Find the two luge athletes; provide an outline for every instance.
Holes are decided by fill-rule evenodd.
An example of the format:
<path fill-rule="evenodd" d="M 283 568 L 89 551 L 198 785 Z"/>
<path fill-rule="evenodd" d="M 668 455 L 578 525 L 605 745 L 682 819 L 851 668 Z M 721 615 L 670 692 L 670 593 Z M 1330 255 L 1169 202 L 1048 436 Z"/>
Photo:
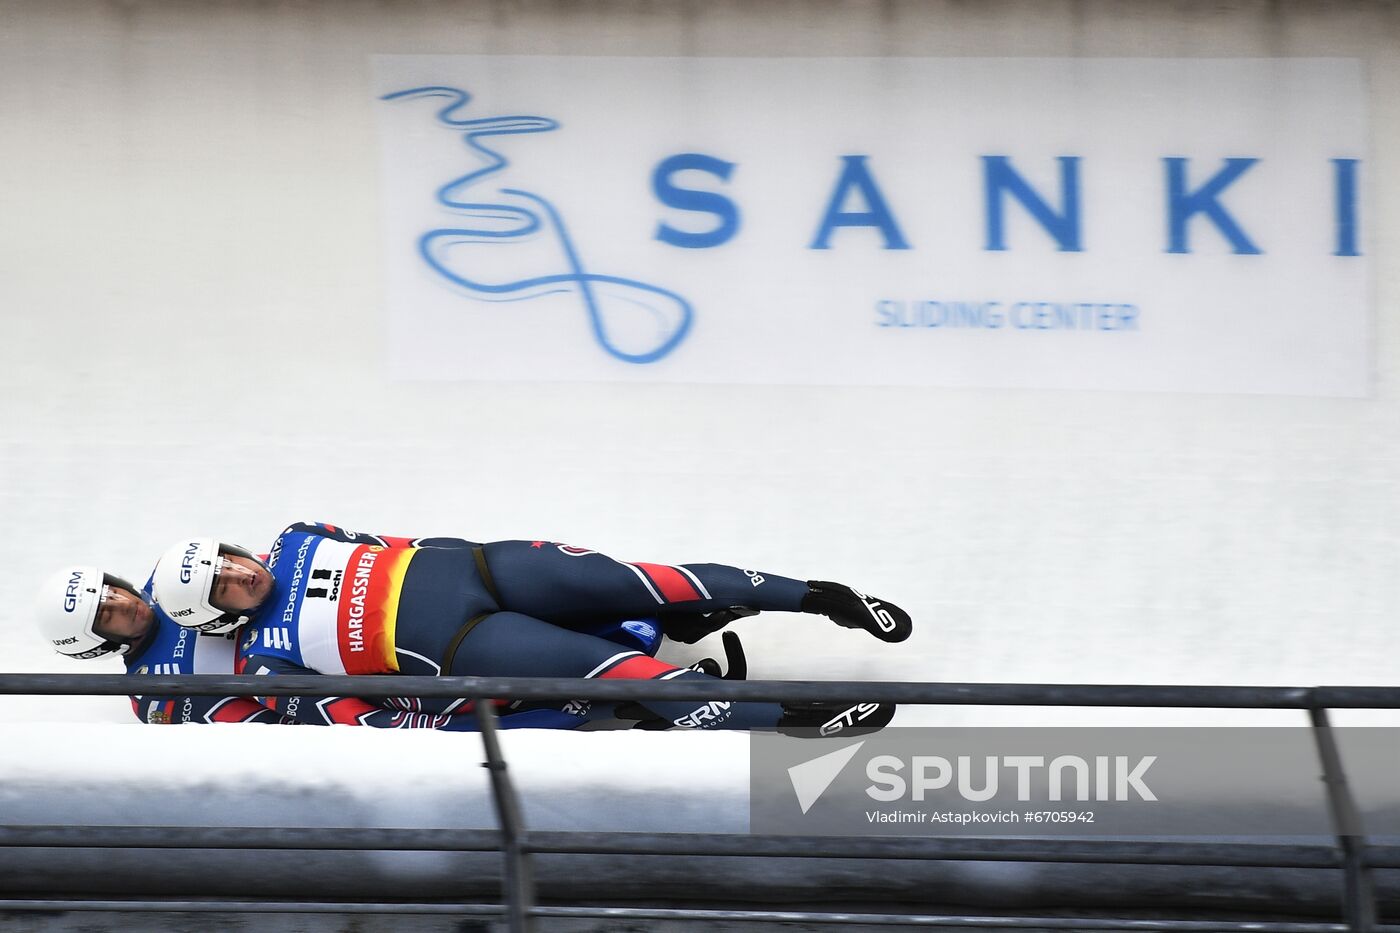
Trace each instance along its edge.
<path fill-rule="evenodd" d="M 717 564 L 672 565 L 623 562 L 591 550 L 541 540 L 477 543 L 455 538 L 412 539 L 356 533 L 323 523 L 296 523 L 283 530 L 264 561 L 246 549 L 206 538 L 183 540 L 163 554 L 144 590 L 92 567 L 69 568 L 52 577 L 40 594 L 39 621 L 56 650 L 75 659 L 123 654 L 129 673 L 380 674 L 584 678 L 701 679 L 720 675 L 719 663 L 706 659 L 692 668 L 678 668 L 653 657 L 663 635 L 690 644 L 740 618 L 764 610 L 816 613 L 891 643 L 909 638 L 912 621 L 902 609 L 837 583 L 809 582 Z M 885 726 L 895 712 L 892 704 L 827 705 L 646 700 L 639 703 L 513 703 L 501 710 L 504 727 L 574 728 L 594 720 L 631 719 L 639 728 L 820 729 L 825 733 Z M 365 700 L 348 697 L 268 696 L 248 698 L 133 697 L 137 715 L 148 722 L 253 720 L 470 731 L 478 727 L 464 700 Z M 726 632 L 731 677 L 742 677 L 743 658 L 736 639 Z"/>

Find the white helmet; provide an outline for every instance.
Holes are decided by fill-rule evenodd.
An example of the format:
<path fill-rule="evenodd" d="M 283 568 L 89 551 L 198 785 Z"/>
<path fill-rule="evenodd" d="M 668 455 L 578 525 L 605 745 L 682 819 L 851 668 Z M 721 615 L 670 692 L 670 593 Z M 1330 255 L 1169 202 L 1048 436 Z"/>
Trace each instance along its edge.
<path fill-rule="evenodd" d="M 110 638 L 95 631 L 99 607 L 104 595 L 104 586 L 115 586 L 124 588 L 149 605 L 150 601 L 146 594 L 126 580 L 91 566 L 74 566 L 60 571 L 48 578 L 38 593 L 34 606 L 36 620 L 41 631 L 57 652 L 70 658 L 86 660 L 112 654 L 125 654 L 132 646 L 131 642 Z"/>
<path fill-rule="evenodd" d="M 157 604 L 177 624 L 200 632 L 213 633 L 228 632 L 248 621 L 254 610 L 228 611 L 212 605 L 211 595 L 222 557 L 228 555 L 243 557 L 254 561 L 270 573 L 268 566 L 245 549 L 209 538 L 184 539 L 170 548 L 160 557 L 153 574 L 153 589 Z"/>

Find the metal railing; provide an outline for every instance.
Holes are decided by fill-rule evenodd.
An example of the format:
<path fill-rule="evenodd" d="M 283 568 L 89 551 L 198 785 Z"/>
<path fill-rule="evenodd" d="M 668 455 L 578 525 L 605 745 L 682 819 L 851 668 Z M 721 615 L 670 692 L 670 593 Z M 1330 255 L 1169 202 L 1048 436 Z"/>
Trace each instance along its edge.
<path fill-rule="evenodd" d="M 992 928 L 1132 930 L 1246 930 L 1277 933 L 1317 931 L 1400 933 L 1400 927 L 1378 925 L 1372 868 L 1400 868 L 1400 846 L 1368 846 L 1328 717 L 1327 709 L 1400 709 L 1400 687 L 1253 687 L 1231 686 L 912 683 L 890 682 L 677 681 L 403 676 L 278 676 L 278 694 L 474 699 L 499 830 L 357 829 L 183 827 L 0 826 L 0 847 L 287 849 L 500 851 L 504 859 L 503 905 L 381 905 L 384 910 L 505 915 L 511 931 L 530 931 L 536 917 L 703 920 L 731 919 Z M 1337 846 L 1158 842 L 782 836 L 684 833 L 527 832 L 498 739 L 498 723 L 492 699 L 629 701 L 650 699 L 955 705 L 1289 709 L 1309 712 Z M 941 916 L 774 911 L 536 906 L 530 856 L 536 854 L 673 855 L 679 850 L 694 856 L 1007 861 L 1341 869 L 1345 924 L 1320 923 Z M 268 687 L 266 677 L 212 676 L 0 674 L 0 695 L 262 695 Z M 0 899 L 0 909 L 211 910 L 210 902 L 56 901 Z M 275 906 L 283 911 L 364 913 L 376 905 L 286 902 Z M 272 910 L 266 902 L 222 902 L 225 909 L 245 912 Z"/>

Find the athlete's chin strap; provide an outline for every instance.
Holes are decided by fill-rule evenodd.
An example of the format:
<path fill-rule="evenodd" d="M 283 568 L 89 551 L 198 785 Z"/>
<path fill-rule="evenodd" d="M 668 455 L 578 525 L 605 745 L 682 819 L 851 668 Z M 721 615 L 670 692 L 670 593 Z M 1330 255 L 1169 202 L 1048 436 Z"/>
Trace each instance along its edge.
<path fill-rule="evenodd" d="M 230 611 L 207 623 L 186 626 L 202 635 L 231 633 L 249 622 L 252 617 L 251 613 L 246 614 L 240 611 Z"/>

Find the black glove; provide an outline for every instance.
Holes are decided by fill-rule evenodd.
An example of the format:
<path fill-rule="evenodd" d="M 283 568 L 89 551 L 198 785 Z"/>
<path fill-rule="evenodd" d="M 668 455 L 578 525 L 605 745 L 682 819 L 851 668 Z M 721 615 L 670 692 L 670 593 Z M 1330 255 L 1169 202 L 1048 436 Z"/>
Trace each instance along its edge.
<path fill-rule="evenodd" d="M 746 656 L 737 633 L 725 631 L 722 637 L 726 657 L 727 671 L 722 672 L 719 663 L 713 658 L 703 658 L 689 668 L 707 675 L 730 680 L 744 680 L 747 676 L 747 665 Z M 647 730 L 662 730 L 672 727 L 672 722 L 657 716 L 640 702 L 631 701 L 619 704 L 614 711 L 619 720 L 638 720 L 632 728 Z"/>
<path fill-rule="evenodd" d="M 707 675 L 730 680 L 745 680 L 747 676 L 747 666 L 746 657 L 738 635 L 731 631 L 725 631 L 721 637 L 725 651 L 727 672 L 721 669 L 719 662 L 712 658 L 704 658 L 692 665 L 691 669 Z"/>

